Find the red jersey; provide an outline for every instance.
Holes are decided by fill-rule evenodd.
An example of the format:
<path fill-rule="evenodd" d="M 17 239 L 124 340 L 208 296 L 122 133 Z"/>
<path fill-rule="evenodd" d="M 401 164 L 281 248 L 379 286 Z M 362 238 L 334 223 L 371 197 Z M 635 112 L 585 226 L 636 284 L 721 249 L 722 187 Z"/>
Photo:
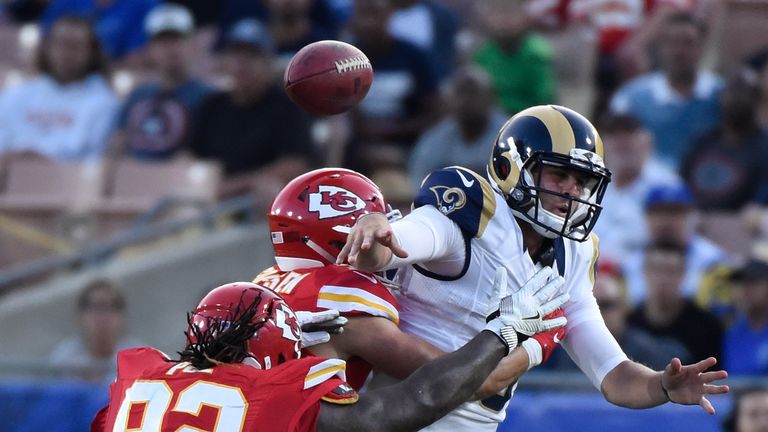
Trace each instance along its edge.
<path fill-rule="evenodd" d="M 383 317 L 397 324 L 399 319 L 396 301 L 388 288 L 371 273 L 353 269 L 346 265 L 327 265 L 322 267 L 307 268 L 290 271 L 282 271 L 276 266 L 267 269 L 258 275 L 253 282 L 270 288 L 282 295 L 291 309 L 315 312 L 334 308 L 344 317 L 363 316 Z M 346 373 L 349 384 L 358 391 L 373 368 L 369 363 L 358 357 L 354 357 L 348 360 Z"/>
<path fill-rule="evenodd" d="M 98 413 L 91 426 L 91 432 L 138 430 L 175 431 L 179 430 L 264 432 L 271 431 L 283 431 L 302 432 L 315 430 L 321 399 L 339 403 L 353 403 L 358 397 L 343 381 L 345 365 L 342 360 L 312 357 L 293 360 L 264 371 L 245 364 L 223 364 L 210 369 L 198 370 L 187 362 L 173 363 L 161 352 L 152 348 L 143 347 L 125 350 L 119 353 L 117 378 L 110 388 L 110 404 Z"/>

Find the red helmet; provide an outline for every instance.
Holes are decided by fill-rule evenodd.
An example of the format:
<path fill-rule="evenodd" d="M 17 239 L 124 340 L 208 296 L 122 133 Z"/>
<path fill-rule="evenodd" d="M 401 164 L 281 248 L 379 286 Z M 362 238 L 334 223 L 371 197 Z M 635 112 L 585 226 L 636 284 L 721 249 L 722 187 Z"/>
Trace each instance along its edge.
<path fill-rule="evenodd" d="M 274 200 L 269 216 L 269 220 L 272 242 L 277 262 L 281 269 L 286 270 L 297 266 L 289 264 L 289 259 L 294 259 L 294 263 L 311 264 L 308 260 L 325 264 L 333 263 L 344 244 L 350 229 L 361 215 L 376 212 L 387 213 L 387 205 L 378 187 L 369 179 L 361 174 L 351 170 L 338 168 L 326 168 L 312 171 L 299 176 L 286 185 Z"/>
<path fill-rule="evenodd" d="M 301 329 L 295 314 L 278 294 L 267 288 L 250 282 L 236 282 L 223 285 L 213 290 L 204 297 L 193 312 L 192 325 L 196 326 L 200 333 L 204 333 L 210 323 L 223 321 L 236 322 L 243 317 L 243 312 L 258 300 L 255 314 L 251 319 L 251 323 L 262 323 L 247 341 L 247 355 L 253 358 L 263 370 L 291 359 L 298 359 L 301 355 Z M 190 343 L 197 343 L 190 328 L 188 339 Z"/>

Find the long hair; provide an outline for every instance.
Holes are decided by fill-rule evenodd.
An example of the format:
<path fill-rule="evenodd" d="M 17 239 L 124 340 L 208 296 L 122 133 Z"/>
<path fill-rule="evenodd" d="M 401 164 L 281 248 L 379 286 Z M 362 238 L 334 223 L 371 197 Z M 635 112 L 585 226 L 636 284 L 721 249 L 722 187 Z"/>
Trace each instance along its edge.
<path fill-rule="evenodd" d="M 184 350 L 178 352 L 180 358 L 171 362 L 188 362 L 198 369 L 208 369 L 218 364 L 231 363 L 238 363 L 249 356 L 247 342 L 267 321 L 271 314 L 267 313 L 258 316 L 261 299 L 261 292 L 250 305 L 245 305 L 241 299 L 234 311 L 222 318 L 216 318 L 206 317 L 205 326 L 199 326 L 194 323 L 195 312 L 187 313 L 188 330 L 184 332 L 188 342 Z"/>
<path fill-rule="evenodd" d="M 53 28 L 64 23 L 85 28 L 89 36 L 89 54 L 90 61 L 83 71 L 83 77 L 87 76 L 94 73 L 102 75 L 106 79 L 108 79 L 109 72 L 109 62 L 104 52 L 100 41 L 95 31 L 94 25 L 91 19 L 85 16 L 73 15 L 64 15 L 55 21 L 45 35 L 43 41 L 39 44 L 36 54 L 36 65 L 39 72 L 47 75 L 51 75 L 52 71 L 50 63 L 47 57 L 47 52 L 50 41 Z"/>

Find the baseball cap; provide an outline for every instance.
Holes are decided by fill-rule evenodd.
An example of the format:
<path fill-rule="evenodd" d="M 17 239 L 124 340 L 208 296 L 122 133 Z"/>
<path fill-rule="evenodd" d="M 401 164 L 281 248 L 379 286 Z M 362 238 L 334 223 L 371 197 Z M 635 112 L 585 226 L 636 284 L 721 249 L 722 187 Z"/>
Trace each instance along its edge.
<path fill-rule="evenodd" d="M 150 38 L 158 35 L 162 33 L 174 33 L 184 35 L 190 34 L 194 29 L 194 21 L 192 15 L 185 7 L 175 4 L 161 4 L 152 9 L 147 16 L 145 20 L 145 31 Z"/>
<path fill-rule="evenodd" d="M 644 205 L 646 209 L 657 206 L 666 206 L 689 207 L 693 207 L 693 198 L 688 188 L 683 184 L 679 184 L 677 185 L 662 185 L 651 188 L 645 198 Z"/>
<path fill-rule="evenodd" d="M 746 263 L 733 269 L 730 275 L 729 279 L 733 281 L 751 280 L 768 279 L 768 263 L 756 258 L 750 258 Z"/>
<path fill-rule="evenodd" d="M 224 49 L 235 46 L 239 46 L 257 49 L 269 53 L 273 51 L 274 47 L 272 38 L 267 29 L 259 20 L 251 18 L 247 18 L 236 22 L 229 30 L 224 38 L 223 45 Z"/>

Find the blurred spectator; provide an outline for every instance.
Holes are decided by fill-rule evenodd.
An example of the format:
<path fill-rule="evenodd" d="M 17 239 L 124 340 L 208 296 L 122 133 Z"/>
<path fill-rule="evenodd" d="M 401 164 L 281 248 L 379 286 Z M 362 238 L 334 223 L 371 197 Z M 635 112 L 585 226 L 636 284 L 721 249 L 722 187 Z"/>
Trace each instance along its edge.
<path fill-rule="evenodd" d="M 730 374 L 739 375 L 768 375 L 768 263 L 754 258 L 733 272 L 730 278 L 734 286 L 733 296 L 737 311 L 737 318 L 726 331 L 724 350 L 724 363 Z"/>
<path fill-rule="evenodd" d="M 627 319 L 632 307 L 628 300 L 624 276 L 618 263 L 610 260 L 601 258 L 598 264 L 593 292 L 603 318 L 608 329 L 617 341 L 625 353 L 633 360 L 641 363 L 655 370 L 663 370 L 673 357 L 679 357 L 683 362 L 691 360 L 690 354 L 685 346 L 673 338 L 653 336 L 644 330 L 629 323 Z M 553 363 L 548 367 L 560 370 L 574 370 L 578 367 L 572 362 L 563 350 L 557 350 L 553 356 L 546 364 Z"/>
<path fill-rule="evenodd" d="M 411 186 L 407 174 L 404 170 L 395 168 L 386 168 L 375 171 L 370 178 L 380 189 L 387 202 L 393 209 L 398 210 L 404 215 L 410 212 L 412 202 L 415 197 L 415 191 Z"/>
<path fill-rule="evenodd" d="M 221 15 L 224 2 L 220 1 L 200 0 L 165 0 L 166 3 L 175 3 L 187 8 L 192 13 L 194 20 L 194 22 L 198 28 L 202 28 L 211 24 L 215 24 Z"/>
<path fill-rule="evenodd" d="M 717 127 L 691 143 L 682 161 L 681 173 L 692 190 L 697 207 L 703 210 L 739 210 L 749 202 L 768 203 L 768 133 L 757 124 L 756 110 L 761 97 L 758 75 L 752 70 L 747 68 L 740 68 L 729 77 L 720 99 L 723 120 Z"/>
<path fill-rule="evenodd" d="M 524 0 L 486 0 L 477 3 L 478 20 L 479 30 L 489 38 L 481 43 L 474 55 L 474 61 L 491 76 L 499 103 L 507 114 L 512 115 L 531 106 L 555 102 L 555 86 L 552 48 L 546 40 L 531 32 L 533 22 L 526 9 Z"/>
<path fill-rule="evenodd" d="M 136 340 L 124 336 L 126 302 L 118 288 L 111 281 L 100 279 L 88 283 L 81 292 L 77 301 L 77 317 L 81 335 L 63 340 L 53 348 L 49 360 L 54 366 L 75 369 L 83 379 L 98 381 L 111 377 L 115 374 L 116 355 L 118 351 L 142 344 Z"/>
<path fill-rule="evenodd" d="M 210 87 L 201 81 L 189 76 L 189 60 L 191 53 L 190 37 L 194 29 L 193 19 L 189 11 L 182 6 L 171 4 L 162 4 L 153 9 L 145 21 L 145 30 L 150 38 L 146 53 L 156 75 L 153 80 L 135 89 L 127 98 L 118 114 L 116 127 L 111 144 L 116 155 L 126 154 L 134 158 L 151 160 L 166 159 L 174 155 L 187 144 L 191 130 L 193 114 L 205 97 L 211 93 Z"/>
<path fill-rule="evenodd" d="M 679 357 L 684 362 L 692 360 L 689 352 L 683 344 L 671 338 L 665 337 L 654 337 L 642 329 L 632 325 L 627 321 L 631 308 L 627 297 L 626 284 L 622 271 L 617 263 L 607 260 L 601 259 L 598 268 L 593 293 L 607 327 L 625 352 L 630 358 L 655 370 L 663 370 L 673 357 Z"/>
<path fill-rule="evenodd" d="M 272 7 L 276 7 L 285 11 L 300 11 L 308 7 L 313 33 L 319 34 L 337 35 L 351 13 L 352 0 L 222 0 L 221 13 L 218 21 L 219 33 L 219 38 L 216 44 L 217 48 L 222 48 L 228 30 L 237 22 L 245 18 L 255 18 L 263 22 L 269 22 Z M 280 41 L 276 41 L 278 52 L 281 52 L 282 45 Z M 279 3 L 285 3 L 284 7 Z"/>
<path fill-rule="evenodd" d="M 723 428 L 725 432 L 768 432 L 768 388 L 764 387 L 751 387 L 738 391 L 734 396 L 734 403 L 730 413 L 723 423 Z"/>
<path fill-rule="evenodd" d="M 390 35 L 388 25 L 393 9 L 390 0 L 360 0 L 355 2 L 354 14 L 350 22 L 353 43 L 365 53 L 370 60 L 375 71 L 375 78 L 368 93 L 353 113 L 353 142 L 347 153 L 347 162 L 353 168 L 368 172 L 370 167 L 380 164 L 383 159 L 382 153 L 392 154 L 390 162 L 396 165 L 404 163 L 411 148 L 420 134 L 438 119 L 442 111 L 437 86 L 437 75 L 428 55 L 416 46 Z"/>
<path fill-rule="evenodd" d="M 409 175 L 413 190 L 417 190 L 426 175 L 436 169 L 453 165 L 460 165 L 473 170 L 479 174 L 484 175 L 492 142 L 501 127 L 507 119 L 506 115 L 497 108 L 491 82 L 485 72 L 475 67 L 468 66 L 458 70 L 449 82 L 446 99 L 451 115 L 425 132 L 419 139 L 410 157 L 409 164 Z"/>
<path fill-rule="evenodd" d="M 721 361 L 723 334 L 723 328 L 717 317 L 701 309 L 691 300 L 685 298 L 682 291 L 682 284 L 685 273 L 687 249 L 670 239 L 653 242 L 646 248 L 643 267 L 648 289 L 647 298 L 629 315 L 628 323 L 643 329 L 654 336 L 670 337 L 685 345 L 693 359 L 702 359 L 712 356 Z"/>
<path fill-rule="evenodd" d="M 55 23 L 39 48 L 38 67 L 42 75 L 0 92 L 0 153 L 36 153 L 55 160 L 81 160 L 101 156 L 106 146 L 110 124 L 114 115 L 118 102 L 106 78 L 107 66 L 91 24 L 85 17 L 64 17 Z"/>
<path fill-rule="evenodd" d="M 703 274 L 714 265 L 729 261 L 729 257 L 720 247 L 695 232 L 695 213 L 692 196 L 686 187 L 681 184 L 677 186 L 659 186 L 651 189 L 645 199 L 644 204 L 649 243 L 668 241 L 683 245 L 686 251 L 685 266 L 686 264 L 685 276 L 682 283 L 682 294 L 686 297 L 694 297 L 700 285 Z M 644 274 L 644 252 L 625 257 L 624 266 L 627 275 L 630 298 L 634 305 L 646 297 L 648 288 Z"/>
<path fill-rule="evenodd" d="M 456 65 L 456 38 L 459 28 L 458 16 L 454 12 L 437 0 L 391 0 L 396 9 L 390 21 L 389 26 L 390 33 L 396 37 L 409 42 L 428 52 L 429 57 L 433 59 L 438 78 L 441 82 L 446 78 L 451 75 Z"/>
<path fill-rule="evenodd" d="M 87 17 L 93 20 L 98 36 L 106 52 L 111 59 L 119 60 L 130 54 L 135 54 L 146 44 L 146 37 L 143 27 L 138 23 L 143 23 L 147 14 L 161 0 L 52 0 L 42 18 L 42 24 L 44 31 L 48 31 L 59 18 L 66 15 L 73 15 Z"/>
<path fill-rule="evenodd" d="M 281 64 L 287 65 L 293 55 L 304 46 L 313 42 L 329 39 L 338 39 L 338 29 L 325 27 L 312 20 L 311 12 L 316 0 L 262 0 L 263 5 L 267 12 L 266 17 L 266 22 L 275 44 L 275 48 Z"/>
<path fill-rule="evenodd" d="M 603 208 L 595 229 L 600 238 L 600 254 L 620 261 L 642 250 L 648 238 L 643 205 L 643 200 L 653 188 L 667 185 L 672 186 L 680 184 L 681 180 L 675 172 L 650 157 L 653 151 L 653 137 L 635 118 L 627 115 L 606 114 L 599 122 L 598 126 L 604 145 L 607 166 L 612 172 L 612 180 L 605 193 L 604 202 L 610 203 Z"/>
<path fill-rule="evenodd" d="M 22 22 L 24 23 L 38 20 L 42 15 L 49 4 L 51 0 L 8 0 L 4 2 L 5 11 L 17 22 Z"/>
<path fill-rule="evenodd" d="M 221 162 L 229 179 L 222 193 L 225 196 L 254 191 L 259 205 L 269 206 L 273 198 L 288 181 L 306 170 L 307 160 L 312 150 L 310 138 L 310 118 L 289 100 L 282 87 L 277 84 L 273 72 L 273 43 L 265 27 L 256 20 L 244 19 L 233 27 L 227 37 L 222 59 L 224 70 L 233 84 L 229 90 L 213 94 L 203 102 L 199 109 L 191 142 L 191 149 L 195 156 Z"/>
<path fill-rule="evenodd" d="M 690 14 L 681 11 L 667 16 L 662 23 L 656 40 L 658 52 L 660 70 L 639 77 L 623 85 L 615 94 L 610 105 L 610 111 L 629 114 L 639 119 L 654 135 L 656 146 L 655 156 L 675 169 L 678 165 L 683 152 L 692 139 L 715 126 L 720 118 L 718 99 L 721 83 L 719 77 L 699 67 L 703 51 L 706 34 L 705 26 Z"/>

